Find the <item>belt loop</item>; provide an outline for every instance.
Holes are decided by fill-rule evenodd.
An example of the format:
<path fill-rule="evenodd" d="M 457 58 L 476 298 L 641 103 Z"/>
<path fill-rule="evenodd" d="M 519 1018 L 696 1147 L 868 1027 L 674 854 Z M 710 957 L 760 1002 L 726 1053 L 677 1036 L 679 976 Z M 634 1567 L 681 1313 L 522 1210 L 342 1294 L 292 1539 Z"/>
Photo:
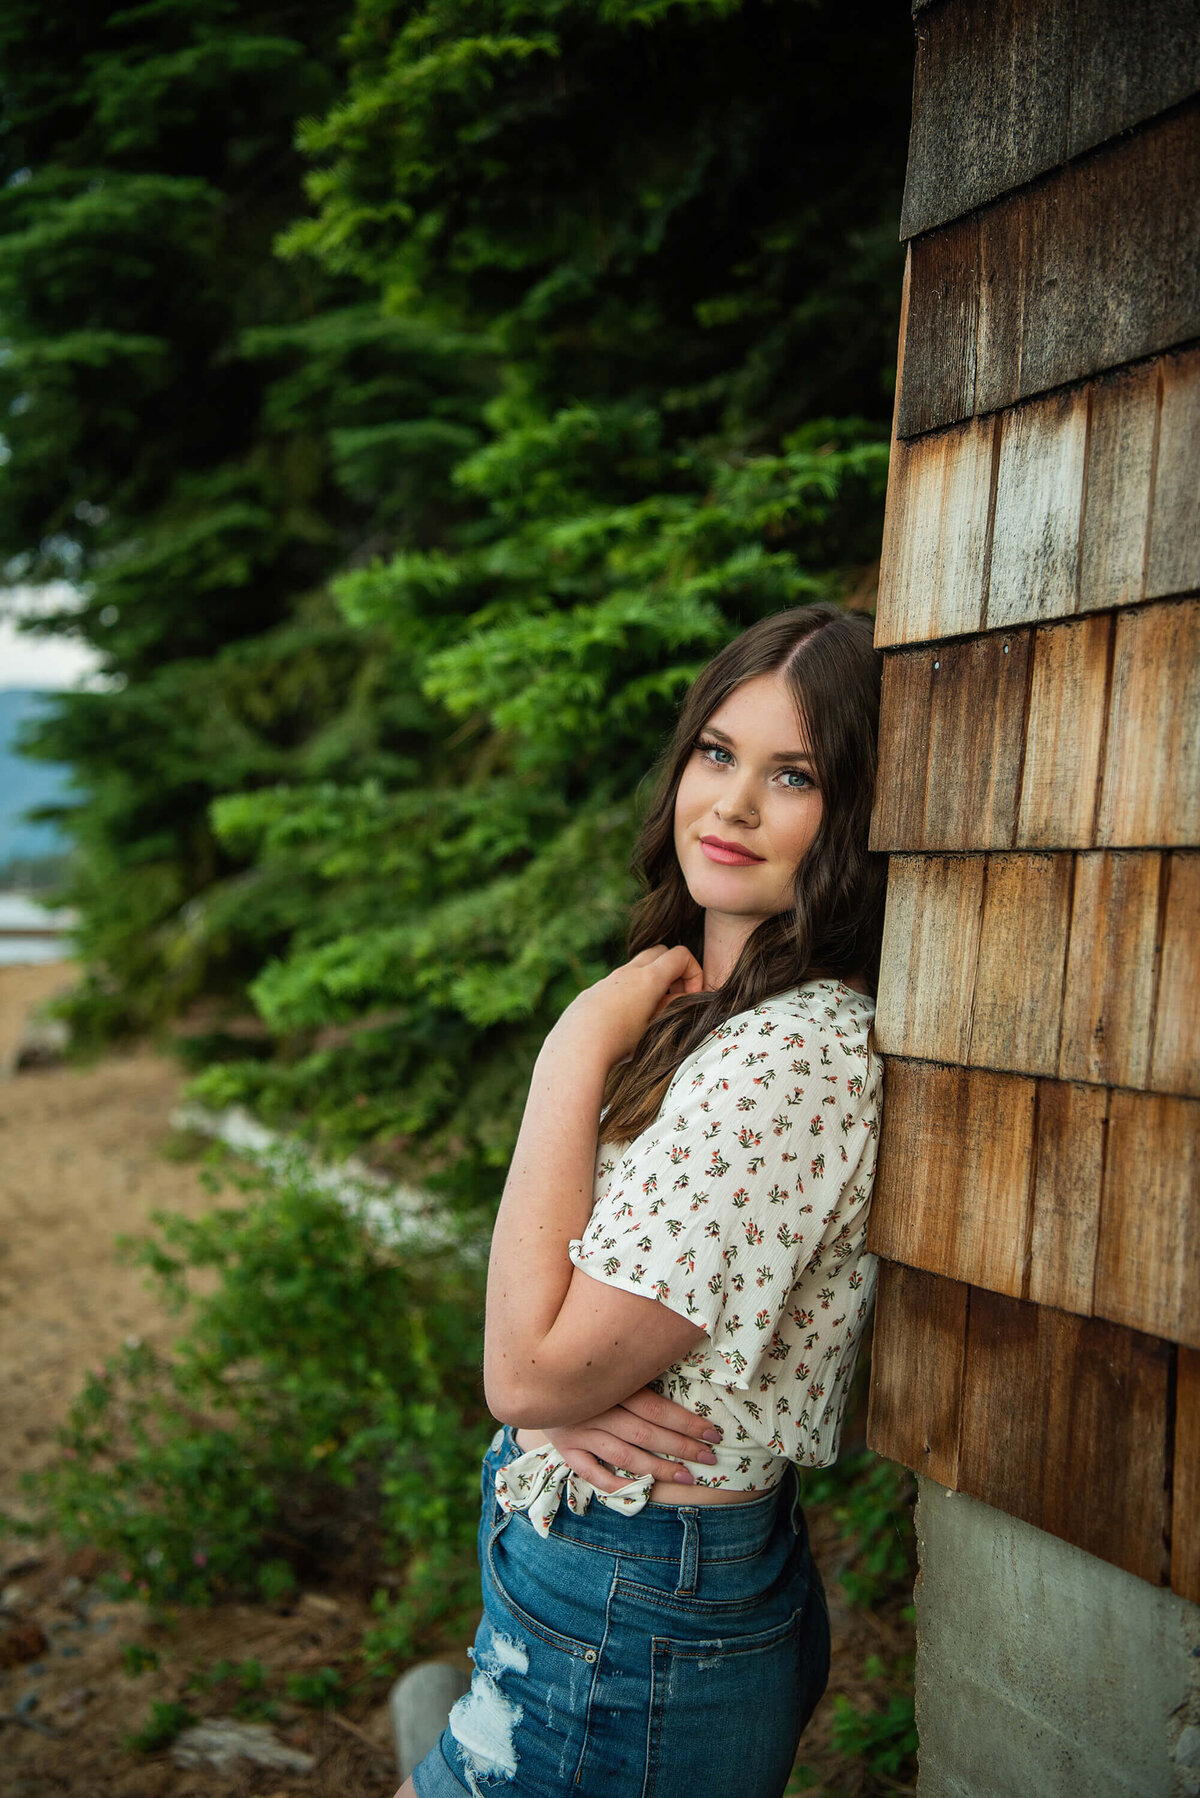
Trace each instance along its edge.
<path fill-rule="evenodd" d="M 805 1522 L 802 1504 L 802 1482 L 799 1467 L 794 1463 L 789 1463 L 794 1479 L 794 1489 L 791 1513 L 791 1525 L 794 1534 L 801 1534 L 805 1527 Z"/>
<path fill-rule="evenodd" d="M 679 1514 L 683 1530 L 678 1583 L 674 1595 L 687 1595 L 694 1594 L 697 1582 L 699 1559 L 699 1528 L 696 1510 L 680 1508 Z"/>

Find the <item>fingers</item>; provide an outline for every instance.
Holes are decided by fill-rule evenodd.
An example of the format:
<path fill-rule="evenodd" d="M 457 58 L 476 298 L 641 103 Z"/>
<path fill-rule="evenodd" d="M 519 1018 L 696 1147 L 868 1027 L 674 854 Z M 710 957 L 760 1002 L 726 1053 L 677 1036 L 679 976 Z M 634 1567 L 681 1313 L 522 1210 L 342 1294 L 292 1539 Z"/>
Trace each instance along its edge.
<path fill-rule="evenodd" d="M 622 1480 L 589 1453 L 577 1448 L 568 1449 L 560 1448 L 560 1452 L 572 1472 L 586 1479 L 600 1491 L 614 1492 L 627 1482 Z"/>
<path fill-rule="evenodd" d="M 687 990 L 698 990 L 697 981 L 702 982 L 703 976 L 701 966 L 692 953 L 682 944 L 667 949 L 657 958 L 655 973 L 669 979 L 671 984 L 678 982 Z"/>
<path fill-rule="evenodd" d="M 721 1441 L 723 1432 L 708 1419 L 699 1416 L 647 1386 L 628 1396 L 620 1407 L 661 1430 L 680 1432 L 690 1445 L 697 1442 L 709 1443 Z M 699 1458 L 694 1454 L 689 1454 L 688 1459 Z"/>
<path fill-rule="evenodd" d="M 709 1465 L 716 1465 L 716 1457 L 710 1444 L 694 1435 L 682 1433 L 674 1429 L 641 1421 L 634 1416 L 622 1417 L 617 1426 L 620 1441 L 630 1443 L 656 1457 L 668 1455 Z"/>
<path fill-rule="evenodd" d="M 658 988 L 658 996 L 652 1016 L 656 1017 L 677 997 L 703 990 L 703 972 L 694 956 L 684 946 L 677 946 L 659 955 L 648 972 Z"/>
<path fill-rule="evenodd" d="M 682 973 L 678 975 L 675 984 L 681 992 L 688 993 L 703 991 L 704 978 L 703 969 L 700 963 L 690 951 L 684 949 L 683 953 L 687 958 Z"/>
<path fill-rule="evenodd" d="M 657 1460 L 666 1455 L 714 1466 L 717 1460 L 710 1442 L 701 1438 L 700 1428 L 712 1429 L 686 1412 L 680 1413 L 693 1427 L 692 1432 L 685 1433 L 650 1420 L 625 1406 L 618 1406 L 572 1429 L 575 1439 L 586 1429 L 588 1447 L 605 1460 L 638 1472 L 650 1471 L 649 1467 L 635 1466 L 630 1457 L 640 1452 Z M 668 1401 L 662 1401 L 668 1411 L 679 1411 Z"/>
<path fill-rule="evenodd" d="M 683 945 L 670 946 L 658 944 L 639 952 L 627 965 L 632 968 L 654 966 L 656 976 L 661 976 L 671 984 L 680 983 L 680 991 L 701 991 L 703 979 L 703 971 L 695 956 Z"/>
<path fill-rule="evenodd" d="M 599 1489 L 611 1493 L 629 1483 L 629 1478 L 650 1475 L 656 1479 L 684 1484 L 695 1484 L 695 1479 L 690 1470 L 637 1449 L 615 1438 L 607 1437 L 601 1432 L 589 1432 L 595 1439 L 596 1454 L 575 1445 L 558 1448 L 572 1471 L 587 1479 Z M 624 1471 L 618 1473 L 613 1470 L 618 1467 Z M 612 1466 L 605 1464 L 611 1457 Z"/>

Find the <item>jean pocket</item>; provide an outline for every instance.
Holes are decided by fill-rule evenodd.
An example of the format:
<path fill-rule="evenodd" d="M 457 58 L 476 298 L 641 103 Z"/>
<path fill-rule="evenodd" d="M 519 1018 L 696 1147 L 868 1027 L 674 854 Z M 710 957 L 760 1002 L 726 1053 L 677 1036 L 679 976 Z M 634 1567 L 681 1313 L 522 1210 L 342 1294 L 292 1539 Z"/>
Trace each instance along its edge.
<path fill-rule="evenodd" d="M 603 1635 L 604 1608 L 586 1583 L 572 1576 L 567 1545 L 538 1537 L 526 1518 L 518 1513 L 501 1513 L 488 1535 L 481 1555 L 486 1605 L 489 1585 L 495 1598 L 522 1627 L 552 1647 L 594 1665 Z M 595 1639 L 568 1631 L 585 1629 L 594 1625 Z"/>
<path fill-rule="evenodd" d="M 684 1790 L 694 1798 L 725 1798 L 734 1790 L 744 1798 L 777 1798 L 787 1783 L 801 1733 L 824 1689 L 828 1672 L 827 1640 L 809 1605 L 780 1624 L 760 1631 L 702 1641 L 656 1636 L 651 1642 L 653 1677 L 644 1798 L 674 1798 Z"/>

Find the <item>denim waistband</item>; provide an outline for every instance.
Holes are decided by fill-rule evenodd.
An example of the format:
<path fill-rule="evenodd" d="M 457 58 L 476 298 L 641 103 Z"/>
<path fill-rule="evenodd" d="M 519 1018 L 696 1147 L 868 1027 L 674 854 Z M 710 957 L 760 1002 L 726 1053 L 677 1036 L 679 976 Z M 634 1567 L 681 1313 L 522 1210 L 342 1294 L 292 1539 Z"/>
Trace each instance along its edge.
<path fill-rule="evenodd" d="M 777 1526 L 780 1505 L 790 1508 L 792 1528 L 799 1534 L 805 1533 L 797 1469 L 789 1463 L 782 1480 L 762 1497 L 737 1503 L 696 1505 L 649 1503 L 633 1516 L 616 1512 L 594 1503 L 582 1515 L 571 1512 L 565 1503 L 559 1506 L 550 1536 L 620 1556 L 658 1560 L 678 1558 L 684 1536 L 694 1544 L 700 1563 L 742 1559 L 762 1551 Z M 504 1426 L 501 1446 L 487 1457 L 495 1469 L 522 1454 L 512 1426 Z"/>

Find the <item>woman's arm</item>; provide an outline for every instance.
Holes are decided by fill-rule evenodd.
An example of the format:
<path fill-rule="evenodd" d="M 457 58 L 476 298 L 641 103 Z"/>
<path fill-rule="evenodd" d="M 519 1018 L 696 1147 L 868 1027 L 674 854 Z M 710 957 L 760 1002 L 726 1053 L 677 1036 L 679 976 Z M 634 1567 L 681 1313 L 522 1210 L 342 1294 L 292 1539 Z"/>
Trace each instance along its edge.
<path fill-rule="evenodd" d="M 605 1082 L 611 1065 L 632 1052 L 649 1022 L 675 993 L 699 990 L 703 977 L 694 956 L 682 947 L 647 950 L 575 999 L 548 1037 L 538 1058 L 493 1237 L 489 1270 L 485 1346 L 485 1389 L 492 1414 L 503 1422 L 543 1429 L 587 1419 L 632 1393 L 703 1340 L 704 1331 L 655 1300 L 613 1288 L 572 1267 L 566 1245 L 582 1234 L 591 1214 L 598 1131 Z"/>

